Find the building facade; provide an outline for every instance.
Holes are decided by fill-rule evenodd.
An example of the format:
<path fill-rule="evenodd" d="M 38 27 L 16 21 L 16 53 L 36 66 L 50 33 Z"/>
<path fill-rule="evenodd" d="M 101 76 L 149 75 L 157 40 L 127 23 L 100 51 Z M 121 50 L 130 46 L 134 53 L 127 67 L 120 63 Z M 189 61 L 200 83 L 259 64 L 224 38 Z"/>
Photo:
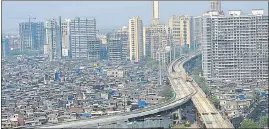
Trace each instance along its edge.
<path fill-rule="evenodd" d="M 62 56 L 65 58 L 71 58 L 71 53 L 70 49 L 71 51 L 70 40 L 70 25 L 71 19 L 64 19 L 62 23 L 62 33 L 61 31 L 62 35 Z"/>
<path fill-rule="evenodd" d="M 21 48 L 21 51 L 28 50 L 33 50 L 37 48 L 36 27 L 36 24 L 32 22 L 28 23 L 30 22 L 24 22 L 19 24 L 19 31 L 21 46 L 20 44 Z"/>
<path fill-rule="evenodd" d="M 126 26 L 122 26 L 124 27 L 118 29 L 117 33 L 117 37 L 121 40 L 122 48 L 121 46 L 122 52 L 121 51 L 122 55 L 122 59 L 125 60 L 129 59 L 129 53 L 130 55 L 129 51 L 128 42 L 129 37 L 127 36 L 129 36 L 128 32 L 128 28 Z"/>
<path fill-rule="evenodd" d="M 62 58 L 62 49 L 61 32 L 61 22 L 60 24 L 61 19 L 57 20 L 58 19 L 48 19 L 46 22 L 46 44 L 44 46 L 44 54 L 48 54 L 50 61 L 53 61 L 58 60 Z"/>
<path fill-rule="evenodd" d="M 9 43 L 8 39 L 2 39 L 1 46 L 1 53 L 2 57 L 5 57 L 9 56 L 10 49 L 9 48 Z"/>
<path fill-rule="evenodd" d="M 154 59 L 157 59 L 157 53 L 165 49 L 165 47 L 170 45 L 169 42 L 169 35 L 170 31 L 168 26 L 164 24 L 155 24 L 157 25 L 152 25 L 148 27 L 144 27 L 144 39 L 143 37 L 144 43 L 144 52 L 146 57 L 150 57 Z"/>
<path fill-rule="evenodd" d="M 19 32 L 21 45 L 21 51 L 28 50 L 38 50 L 42 49 L 45 42 L 45 33 L 44 22 L 23 22 L 19 24 Z"/>
<path fill-rule="evenodd" d="M 159 1 L 154 1 L 152 2 L 153 6 L 153 9 L 152 7 L 153 11 L 152 10 L 153 14 L 152 24 L 155 25 L 159 24 Z"/>
<path fill-rule="evenodd" d="M 173 35 L 173 43 L 176 45 L 185 46 L 189 47 L 190 45 L 190 18 L 188 16 L 182 15 L 184 16 L 173 16 L 169 18 L 168 23 L 169 28 L 170 26 L 172 37 Z"/>
<path fill-rule="evenodd" d="M 133 17 L 134 18 L 129 19 L 129 51 L 130 55 L 129 56 L 130 60 L 137 62 L 144 56 L 143 51 L 143 24 L 141 19 L 137 16 Z"/>
<path fill-rule="evenodd" d="M 191 42 L 190 46 L 192 50 L 195 50 L 200 47 L 201 43 L 202 35 L 202 17 L 200 16 L 196 16 L 198 17 L 191 17 L 190 20 L 190 31 L 191 29 L 190 34 L 191 39 L 190 42 Z"/>
<path fill-rule="evenodd" d="M 71 53 L 72 59 L 90 59 L 94 58 L 99 54 L 97 54 L 94 52 L 100 51 L 100 43 L 99 45 L 95 44 L 100 42 L 96 40 L 96 21 L 95 19 L 81 18 L 77 17 L 79 18 L 72 19 L 70 22 L 70 41 L 69 41 L 71 45 Z M 99 50 L 95 50 L 98 49 L 99 49 Z M 100 53 L 99 56 L 100 58 Z"/>
<path fill-rule="evenodd" d="M 108 45 L 107 43 L 108 47 L 108 59 L 112 61 L 118 61 L 123 59 L 122 56 L 122 41 L 118 38 L 109 38 L 108 41 Z"/>
<path fill-rule="evenodd" d="M 221 80 L 229 80 L 244 81 L 263 80 L 268 79 L 268 15 L 264 15 L 262 10 L 253 10 L 251 14 L 242 14 L 241 11 L 230 11 L 228 16 L 219 15 L 205 14 L 202 19 L 202 63 L 203 75 L 207 80 L 212 81 L 216 79 Z"/>
<path fill-rule="evenodd" d="M 87 57 L 86 59 L 95 61 L 100 59 L 100 55 L 101 41 L 97 39 L 96 40 L 92 40 L 88 41 L 87 48 Z"/>
<path fill-rule="evenodd" d="M 44 22 L 39 22 L 35 23 L 36 25 L 36 29 L 37 43 L 37 48 L 38 50 L 42 50 L 44 45 L 46 42 L 46 32 Z"/>
<path fill-rule="evenodd" d="M 108 49 L 107 44 L 101 44 L 100 49 L 100 59 L 103 60 L 107 60 L 108 58 L 107 54 L 108 52 L 107 53 Z"/>

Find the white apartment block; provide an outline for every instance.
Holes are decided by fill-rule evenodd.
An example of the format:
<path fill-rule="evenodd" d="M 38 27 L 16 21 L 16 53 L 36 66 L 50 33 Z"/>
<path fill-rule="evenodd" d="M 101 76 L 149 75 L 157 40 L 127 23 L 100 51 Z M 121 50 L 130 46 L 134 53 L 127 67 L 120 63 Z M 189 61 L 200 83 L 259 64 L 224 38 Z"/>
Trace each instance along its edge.
<path fill-rule="evenodd" d="M 141 19 L 137 16 L 133 17 L 134 18 L 129 19 L 129 44 L 130 60 L 135 60 L 133 61 L 137 62 L 144 56 L 143 51 L 143 24 Z"/>
<path fill-rule="evenodd" d="M 155 25 L 159 24 L 159 1 L 154 1 L 152 2 L 153 6 L 152 10 L 153 8 L 153 15 L 152 24 Z"/>
<path fill-rule="evenodd" d="M 64 21 L 62 23 L 62 53 L 63 57 L 66 57 L 71 56 L 70 53 L 70 40 L 69 42 L 70 34 L 70 25 L 71 19 L 64 19 Z"/>
<path fill-rule="evenodd" d="M 244 82 L 252 80 L 263 80 L 268 79 L 268 15 L 264 15 L 262 10 L 253 10 L 251 14 L 244 14 L 240 11 L 229 11 L 229 16 L 218 15 L 210 13 L 204 15 L 202 19 L 202 62 L 203 76 L 208 80 L 235 80 Z"/>
<path fill-rule="evenodd" d="M 97 58 L 97 54 L 96 52 L 100 51 L 100 43 L 98 46 L 96 43 L 100 42 L 96 40 L 96 21 L 95 19 L 81 18 L 74 18 L 76 19 L 72 19 L 70 23 L 70 39 L 69 43 L 71 44 L 71 53 L 72 59 L 93 59 Z"/>

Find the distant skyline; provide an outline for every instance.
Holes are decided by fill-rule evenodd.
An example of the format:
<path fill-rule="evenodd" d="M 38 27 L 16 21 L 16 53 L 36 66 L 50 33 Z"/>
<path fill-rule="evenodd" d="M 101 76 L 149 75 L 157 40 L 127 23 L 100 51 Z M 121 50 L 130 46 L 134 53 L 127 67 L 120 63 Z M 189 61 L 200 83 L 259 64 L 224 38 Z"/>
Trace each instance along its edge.
<path fill-rule="evenodd" d="M 32 21 L 41 21 L 45 22 L 45 18 L 58 18 L 60 15 L 63 18 L 86 17 L 95 17 L 97 24 L 97 29 L 101 31 L 113 29 L 128 25 L 128 21 L 131 17 L 135 16 L 139 16 L 143 20 L 143 24 L 147 26 L 151 23 L 152 17 L 152 1 L 76 1 L 54 1 L 56 2 L 48 1 L 39 1 L 41 2 L 25 1 L 20 2 L 18 1 L 2 1 L 2 32 L 6 33 L 18 31 L 19 22 L 25 22 L 29 19 L 18 19 L 21 18 L 28 18 L 29 14 L 37 19 Z M 175 15 L 181 15 L 198 16 L 210 9 L 209 1 L 160 1 L 159 5 L 160 17 L 160 23 L 167 23 L 170 16 Z M 229 10 L 241 10 L 245 13 L 251 13 L 251 9 L 264 9 L 265 14 L 268 14 L 268 1 L 222 1 L 222 10 L 227 14 Z"/>

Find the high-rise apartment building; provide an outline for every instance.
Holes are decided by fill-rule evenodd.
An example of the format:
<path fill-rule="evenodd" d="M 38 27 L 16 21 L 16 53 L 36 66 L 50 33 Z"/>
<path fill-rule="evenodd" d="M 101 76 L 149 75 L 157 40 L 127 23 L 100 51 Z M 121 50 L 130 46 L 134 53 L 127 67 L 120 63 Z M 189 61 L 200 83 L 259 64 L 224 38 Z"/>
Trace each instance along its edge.
<path fill-rule="evenodd" d="M 95 61 L 100 59 L 100 53 L 101 45 L 101 41 L 97 39 L 93 40 L 89 40 L 87 46 L 87 58 L 88 60 L 92 60 Z M 77 57 L 76 59 L 78 59 Z"/>
<path fill-rule="evenodd" d="M 164 24 L 156 24 L 148 27 L 144 27 L 143 30 L 144 35 L 143 39 L 144 45 L 144 53 L 146 57 L 150 57 L 154 59 L 157 59 L 157 55 L 156 55 L 158 51 L 164 50 L 166 46 L 169 46 L 168 39 L 170 31 L 168 26 Z"/>
<path fill-rule="evenodd" d="M 107 44 L 101 44 L 100 47 L 100 59 L 103 60 L 104 60 L 108 59 L 107 55 L 107 51 L 108 49 Z"/>
<path fill-rule="evenodd" d="M 143 51 L 143 24 L 141 19 L 137 16 L 133 17 L 134 18 L 129 19 L 129 28 L 128 26 L 129 32 L 129 49 L 130 53 L 129 58 L 130 56 L 130 60 L 133 60 L 137 62 L 144 56 Z"/>
<path fill-rule="evenodd" d="M 72 59 L 93 59 L 98 58 L 95 56 L 99 55 L 98 57 L 100 57 L 100 53 L 98 55 L 96 52 L 100 51 L 100 43 L 96 38 L 96 21 L 95 19 L 83 18 L 78 18 L 80 17 L 73 19 L 70 22 L 70 39 L 69 43 L 71 44 L 71 53 Z"/>
<path fill-rule="evenodd" d="M 37 22 L 35 23 L 36 25 L 36 29 L 37 43 L 37 49 L 39 50 L 43 49 L 43 47 L 46 42 L 45 38 L 46 40 L 46 34 L 44 22 Z"/>
<path fill-rule="evenodd" d="M 121 40 L 122 48 L 122 53 L 121 51 L 122 55 L 122 59 L 124 60 L 129 59 L 129 53 L 128 38 L 129 34 L 128 33 L 128 28 L 126 26 L 122 26 L 124 27 L 118 29 L 117 33 L 117 37 Z"/>
<path fill-rule="evenodd" d="M 175 56 L 178 57 L 178 56 L 183 54 L 189 50 L 191 42 L 191 35 L 190 28 L 191 30 L 190 21 L 190 17 L 184 15 L 182 16 L 171 16 L 168 21 L 168 25 L 170 29 L 171 32 L 170 33 L 173 38 L 173 44 Z"/>
<path fill-rule="evenodd" d="M 202 33 L 202 17 L 200 16 L 196 16 L 198 17 L 191 17 L 190 20 L 190 38 L 191 36 L 190 41 L 190 46 L 193 50 L 197 50 L 195 49 L 199 48 L 199 47 L 201 43 Z"/>
<path fill-rule="evenodd" d="M 45 32 L 44 23 L 42 22 L 23 22 L 19 24 L 19 31 L 21 46 L 21 51 L 28 50 L 37 50 L 42 49 L 45 42 Z"/>
<path fill-rule="evenodd" d="M 108 56 L 108 59 L 112 61 L 117 61 L 122 60 L 122 43 L 120 39 L 118 38 L 109 38 L 108 41 L 107 46 L 108 44 L 108 54 L 107 52 Z"/>
<path fill-rule="evenodd" d="M 129 48 L 128 47 L 128 28 L 126 26 L 122 26 L 124 27 L 118 29 L 116 32 L 113 30 L 114 31 L 106 35 L 107 39 L 107 55 L 109 60 L 115 61 L 122 60 L 126 60 L 127 58 Z"/>
<path fill-rule="evenodd" d="M 151 31 L 150 27 L 143 27 L 143 52 L 145 57 L 151 57 L 151 34 L 150 31 L 151 33 L 150 29 Z"/>
<path fill-rule="evenodd" d="M 207 12 L 206 10 L 206 13 L 212 12 L 216 12 L 220 15 L 224 15 L 224 13 L 221 9 L 221 1 L 219 0 L 212 0 L 214 1 L 210 1 L 210 8 Z"/>
<path fill-rule="evenodd" d="M 202 62 L 203 76 L 208 80 L 227 80 L 246 81 L 268 79 L 268 15 L 264 15 L 262 10 L 253 10 L 251 14 L 242 14 L 241 11 L 230 11 L 228 16 L 219 15 L 205 14 L 202 19 Z"/>
<path fill-rule="evenodd" d="M 221 1 L 217 0 L 212 0 L 214 1 L 210 1 L 210 10 L 213 11 L 219 11 L 220 13 L 221 9 Z"/>
<path fill-rule="evenodd" d="M 62 47 L 61 30 L 61 18 L 57 19 L 59 20 L 55 19 L 48 19 L 46 22 L 46 44 L 44 46 L 44 54 L 48 54 L 50 61 L 54 61 L 62 58 Z M 58 21 L 60 22 L 57 22 Z"/>
<path fill-rule="evenodd" d="M 9 43 L 8 39 L 2 39 L 1 46 L 1 53 L 2 57 L 5 57 L 9 56 L 9 50 L 10 52 L 9 47 Z"/>
<path fill-rule="evenodd" d="M 19 24 L 19 31 L 21 46 L 21 51 L 28 50 L 33 50 L 37 48 L 37 44 L 36 31 L 36 24 L 32 22 L 28 23 L 30 22 L 24 22 Z"/>
<path fill-rule="evenodd" d="M 159 23 L 159 2 L 157 1 L 153 1 L 153 12 L 152 10 L 153 15 L 152 19 L 152 23 L 150 26 L 146 27 L 143 28 L 143 52 L 145 57 L 150 57 L 157 60 L 161 59 L 165 60 L 165 50 L 167 46 L 170 46 L 169 42 L 170 38 L 169 39 L 170 33 L 170 29 L 167 25 Z M 164 57 L 161 57 L 162 56 Z"/>
<path fill-rule="evenodd" d="M 184 46 L 189 46 L 190 44 L 190 18 L 188 16 L 182 15 L 184 16 L 173 16 L 169 18 L 168 25 L 170 27 L 172 36 L 173 36 L 173 43 L 177 45 Z"/>
<path fill-rule="evenodd" d="M 62 23 L 62 27 L 61 25 L 62 29 L 62 56 L 66 58 L 71 58 L 71 53 L 70 49 L 71 51 L 70 40 L 70 25 L 71 19 L 64 19 Z"/>
<path fill-rule="evenodd" d="M 152 7 L 153 11 L 153 15 L 152 24 L 154 25 L 159 24 L 159 1 L 153 1 L 153 9 Z"/>

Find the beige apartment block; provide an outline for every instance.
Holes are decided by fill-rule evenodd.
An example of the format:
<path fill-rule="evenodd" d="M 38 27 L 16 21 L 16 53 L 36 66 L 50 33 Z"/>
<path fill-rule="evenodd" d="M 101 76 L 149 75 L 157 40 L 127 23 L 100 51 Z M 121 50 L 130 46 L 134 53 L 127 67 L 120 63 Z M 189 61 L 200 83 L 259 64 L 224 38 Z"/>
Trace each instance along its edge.
<path fill-rule="evenodd" d="M 183 46 L 188 45 L 186 46 L 190 47 L 190 18 L 188 16 L 184 15 L 180 16 L 174 16 L 176 15 L 172 16 L 171 16 L 168 21 L 168 26 L 170 27 L 172 36 L 173 36 L 173 43 L 176 45 Z"/>
<path fill-rule="evenodd" d="M 133 17 L 134 18 L 129 19 L 129 44 L 130 60 L 135 60 L 133 61 L 137 62 L 144 56 L 143 51 L 143 23 L 141 19 L 137 16 Z"/>

